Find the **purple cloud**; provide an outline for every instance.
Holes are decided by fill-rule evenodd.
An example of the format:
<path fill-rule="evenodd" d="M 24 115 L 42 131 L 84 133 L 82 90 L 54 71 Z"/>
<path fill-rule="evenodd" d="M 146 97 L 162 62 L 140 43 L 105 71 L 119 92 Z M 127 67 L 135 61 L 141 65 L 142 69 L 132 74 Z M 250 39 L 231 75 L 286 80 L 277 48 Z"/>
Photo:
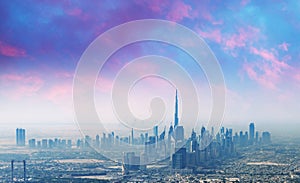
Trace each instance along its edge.
<path fill-rule="evenodd" d="M 0 42 L 0 54 L 5 56 L 12 57 L 25 57 L 27 55 L 25 50 L 11 45 L 5 43 L 1 41 Z"/>
<path fill-rule="evenodd" d="M 171 6 L 171 8 L 168 14 L 167 15 L 167 19 L 172 21 L 179 22 L 183 20 L 183 18 L 192 18 L 191 13 L 192 8 L 190 7 L 192 6 L 188 5 L 181 1 L 175 1 Z"/>

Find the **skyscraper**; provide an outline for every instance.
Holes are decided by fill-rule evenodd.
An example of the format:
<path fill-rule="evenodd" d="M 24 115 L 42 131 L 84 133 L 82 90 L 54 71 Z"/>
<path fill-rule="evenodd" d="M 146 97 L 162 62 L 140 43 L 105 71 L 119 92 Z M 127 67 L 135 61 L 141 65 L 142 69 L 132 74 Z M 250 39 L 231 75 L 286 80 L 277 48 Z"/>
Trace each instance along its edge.
<path fill-rule="evenodd" d="M 175 112 L 174 116 L 175 114 L 174 118 L 175 116 L 174 121 L 175 119 L 174 123 L 174 127 L 175 129 L 178 125 L 179 120 L 178 117 L 178 102 L 177 89 L 176 89 L 175 104 Z"/>
<path fill-rule="evenodd" d="M 158 137 L 158 126 L 156 124 L 153 128 L 153 133 L 155 137 Z"/>
<path fill-rule="evenodd" d="M 134 132 L 132 127 L 131 133 L 131 137 L 130 141 L 132 142 L 130 142 L 133 146 L 134 142 Z"/>
<path fill-rule="evenodd" d="M 262 132 L 262 144 L 270 144 L 271 142 L 271 134 L 268 132 Z"/>
<path fill-rule="evenodd" d="M 175 130 L 175 140 L 178 141 L 182 141 L 183 143 L 184 137 L 184 127 L 182 126 L 177 126 L 177 128 Z"/>
<path fill-rule="evenodd" d="M 153 128 L 153 134 L 154 132 L 156 146 L 157 146 L 158 138 L 158 127 L 156 124 Z"/>
<path fill-rule="evenodd" d="M 97 133 L 96 138 L 96 147 L 99 148 L 100 144 L 100 137 Z"/>
<path fill-rule="evenodd" d="M 254 142 L 255 128 L 254 123 L 250 123 L 249 128 L 249 143 L 252 145 Z"/>
<path fill-rule="evenodd" d="M 175 169 L 184 169 L 186 166 L 186 148 L 178 148 L 180 149 L 176 149 L 175 153 L 172 156 L 172 168 Z"/>
<path fill-rule="evenodd" d="M 25 129 L 19 128 L 17 128 L 16 131 L 16 145 L 19 146 L 25 146 Z"/>

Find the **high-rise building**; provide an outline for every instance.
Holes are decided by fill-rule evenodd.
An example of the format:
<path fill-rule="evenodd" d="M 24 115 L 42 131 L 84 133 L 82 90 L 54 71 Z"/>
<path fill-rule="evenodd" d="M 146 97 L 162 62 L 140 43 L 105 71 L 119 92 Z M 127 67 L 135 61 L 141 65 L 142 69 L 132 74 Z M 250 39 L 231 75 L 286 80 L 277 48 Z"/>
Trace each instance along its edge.
<path fill-rule="evenodd" d="M 42 145 L 41 143 L 42 148 L 47 148 L 48 146 L 48 140 L 46 139 L 42 139 Z"/>
<path fill-rule="evenodd" d="M 158 137 L 158 126 L 156 124 L 153 128 L 153 133 L 155 137 Z"/>
<path fill-rule="evenodd" d="M 16 145 L 19 146 L 25 146 L 25 129 L 19 128 L 17 128 L 16 131 Z"/>
<path fill-rule="evenodd" d="M 259 138 L 259 133 L 260 132 L 256 131 L 255 139 L 255 143 L 258 144 Z"/>
<path fill-rule="evenodd" d="M 96 143 L 95 141 L 96 148 L 99 148 L 100 146 L 100 137 L 97 133 L 96 138 Z"/>
<path fill-rule="evenodd" d="M 204 128 L 206 127 L 202 126 L 200 136 L 201 134 L 201 138 L 203 138 L 205 134 L 206 129 Z"/>
<path fill-rule="evenodd" d="M 134 144 L 134 134 L 133 127 L 131 131 L 131 136 L 130 143 L 133 144 Z"/>
<path fill-rule="evenodd" d="M 70 148 L 72 147 L 72 141 L 73 140 L 69 139 L 67 141 L 67 147 Z"/>
<path fill-rule="evenodd" d="M 271 134 L 268 132 L 263 132 L 262 135 L 262 144 L 267 144 L 271 143 Z"/>
<path fill-rule="evenodd" d="M 159 140 L 161 141 L 165 139 L 165 133 L 166 129 L 164 129 L 164 130 L 159 136 Z"/>
<path fill-rule="evenodd" d="M 148 141 L 148 133 L 145 133 L 145 141 Z"/>
<path fill-rule="evenodd" d="M 184 127 L 182 126 L 177 126 L 175 130 L 175 147 L 178 148 L 182 147 L 184 146 L 186 142 L 184 140 Z"/>
<path fill-rule="evenodd" d="M 51 139 L 49 139 L 48 142 L 48 147 L 51 148 L 55 147 L 55 144 L 53 140 Z"/>
<path fill-rule="evenodd" d="M 92 138 L 90 136 L 86 135 L 84 141 L 85 139 L 84 144 L 85 147 L 90 147 L 92 144 Z"/>
<path fill-rule="evenodd" d="M 104 133 L 102 134 L 101 143 L 101 148 L 106 148 L 106 142 L 107 142 L 106 138 L 106 134 Z"/>
<path fill-rule="evenodd" d="M 29 147 L 31 148 L 35 148 L 36 146 L 36 139 L 31 139 L 27 142 L 29 143 Z"/>
<path fill-rule="evenodd" d="M 199 145 L 197 141 L 197 135 L 195 131 L 194 132 L 194 128 L 192 131 L 191 138 L 190 137 L 191 141 L 191 144 L 189 152 L 190 151 L 191 152 L 195 152 L 199 149 Z"/>
<path fill-rule="evenodd" d="M 177 148 L 175 152 L 172 156 L 172 168 L 175 169 L 184 169 L 186 166 L 186 160 L 187 162 L 186 155 L 186 148 L 179 148 L 178 150 Z"/>
<path fill-rule="evenodd" d="M 180 141 L 183 142 L 184 140 L 184 127 L 182 126 L 177 126 L 175 129 L 175 139 L 176 141 Z"/>
<path fill-rule="evenodd" d="M 179 122 L 178 115 L 178 100 L 177 89 L 176 89 L 175 104 L 175 111 L 174 118 L 175 116 L 174 121 L 174 128 L 176 128 L 177 127 Z"/>
<path fill-rule="evenodd" d="M 254 142 L 255 131 L 255 127 L 254 123 L 250 123 L 249 128 L 249 143 L 251 146 Z"/>
<path fill-rule="evenodd" d="M 108 135 L 108 142 L 107 140 L 108 147 L 111 147 L 113 144 L 113 140 L 114 142 L 113 137 L 113 136 L 110 132 Z"/>

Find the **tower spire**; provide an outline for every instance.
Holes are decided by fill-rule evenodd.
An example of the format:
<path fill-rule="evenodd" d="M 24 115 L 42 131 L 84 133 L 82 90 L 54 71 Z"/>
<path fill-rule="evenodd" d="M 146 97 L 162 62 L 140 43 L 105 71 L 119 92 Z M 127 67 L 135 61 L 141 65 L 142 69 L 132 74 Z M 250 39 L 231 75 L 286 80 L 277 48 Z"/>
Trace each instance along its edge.
<path fill-rule="evenodd" d="M 178 119 L 178 100 L 177 89 L 176 89 L 175 104 L 175 112 L 174 116 L 175 114 L 174 118 L 175 116 L 174 121 L 174 127 L 175 129 L 178 125 L 179 120 Z"/>

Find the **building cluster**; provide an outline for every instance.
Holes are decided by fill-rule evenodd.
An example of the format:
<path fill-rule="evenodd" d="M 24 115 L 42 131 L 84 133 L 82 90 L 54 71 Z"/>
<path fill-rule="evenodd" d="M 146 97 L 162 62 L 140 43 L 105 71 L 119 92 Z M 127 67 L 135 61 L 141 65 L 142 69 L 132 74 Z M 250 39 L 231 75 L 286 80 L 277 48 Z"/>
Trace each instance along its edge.
<path fill-rule="evenodd" d="M 260 137 L 258 131 L 255 131 L 255 127 L 254 123 L 250 123 L 249 127 L 249 131 L 244 131 L 246 132 L 240 131 L 239 134 L 236 132 L 233 138 L 234 143 L 240 146 L 256 145 L 261 144 L 267 144 L 271 143 L 271 134 L 268 132 L 262 132 L 262 134 Z"/>
<path fill-rule="evenodd" d="M 178 105 L 177 90 L 176 92 L 175 103 L 174 126 L 171 123 L 166 140 L 165 137 L 166 132 L 165 128 L 159 136 L 158 131 L 158 126 L 154 126 L 153 131 L 153 136 L 149 136 L 146 134 L 146 138 L 139 138 L 141 139 L 136 141 L 144 143 L 144 152 L 140 154 L 140 157 L 132 153 L 133 152 L 124 153 L 123 163 L 129 169 L 131 163 L 143 165 L 163 159 L 170 159 L 171 165 L 173 169 L 183 169 L 187 168 L 192 169 L 196 168 L 201 165 L 213 164 L 214 162 L 227 157 L 235 156 L 237 147 L 243 147 L 251 145 L 266 144 L 271 143 L 271 136 L 269 132 L 263 132 L 261 137 L 259 137 L 259 132 L 255 131 L 255 127 L 254 123 L 250 123 L 249 127 L 249 131 L 237 133 L 233 136 L 233 130 L 222 127 L 215 136 L 213 127 L 210 131 L 203 127 L 201 129 L 199 134 L 196 133 L 194 129 L 188 139 L 185 138 L 184 127 L 179 125 L 178 110 Z M 133 129 L 129 138 L 134 143 Z M 128 156 L 135 160 L 133 161 L 128 161 Z M 136 169 L 135 165 L 132 170 Z"/>
<path fill-rule="evenodd" d="M 31 148 L 39 148 L 43 149 L 52 148 L 71 148 L 72 146 L 72 142 L 69 138 L 68 140 L 64 139 L 54 138 L 56 139 L 43 139 L 41 140 L 31 139 L 28 141 L 30 149 Z"/>
<path fill-rule="evenodd" d="M 34 138 L 28 140 L 28 144 L 29 148 L 38 148 L 42 149 L 53 148 L 71 148 L 72 146 L 72 140 L 70 139 L 62 139 L 58 138 L 50 139 L 44 139 L 38 140 Z M 25 145 L 26 138 L 25 129 L 19 128 L 17 128 L 16 131 L 16 145 L 19 146 L 25 146 L 26 144 Z"/>
<path fill-rule="evenodd" d="M 168 137 L 165 141 L 161 136 L 150 136 L 148 140 L 146 139 L 144 152 L 140 154 L 140 156 L 132 152 L 124 153 L 123 159 L 124 167 L 128 170 L 134 170 L 144 168 L 145 164 L 164 158 L 170 160 L 171 166 L 174 169 L 195 169 L 200 166 L 211 165 L 216 164 L 214 163 L 225 158 L 236 156 L 238 148 L 248 147 L 266 144 L 271 144 L 271 136 L 269 132 L 263 132 L 261 137 L 259 136 L 259 132 L 255 131 L 254 123 L 250 123 L 249 127 L 249 131 L 237 133 L 233 136 L 233 130 L 222 127 L 218 133 L 214 136 L 214 129 L 208 130 L 204 127 L 201 128 L 199 135 L 193 130 L 188 140 L 184 138 L 184 128 L 181 126 L 171 126 L 168 133 Z M 136 165 L 142 165 L 140 167 Z"/>

